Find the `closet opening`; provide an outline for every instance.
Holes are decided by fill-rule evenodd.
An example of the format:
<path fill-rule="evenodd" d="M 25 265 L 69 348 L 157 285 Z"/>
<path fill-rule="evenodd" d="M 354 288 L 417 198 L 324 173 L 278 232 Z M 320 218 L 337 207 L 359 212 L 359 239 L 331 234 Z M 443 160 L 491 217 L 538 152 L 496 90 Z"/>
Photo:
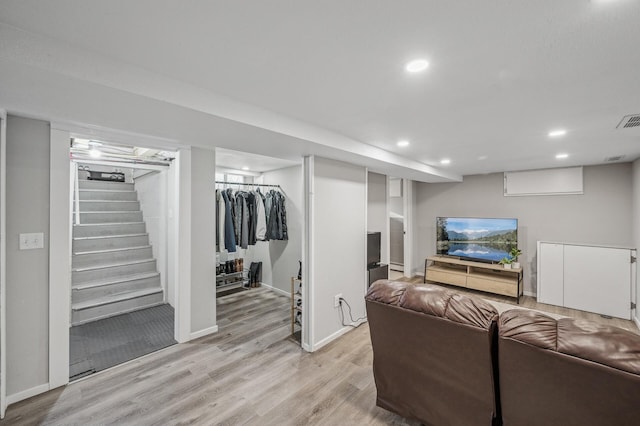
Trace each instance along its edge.
<path fill-rule="evenodd" d="M 220 330 L 236 330 L 237 338 L 228 342 L 241 344 L 243 333 L 261 333 L 279 339 L 289 338 L 300 344 L 302 337 L 303 301 L 301 273 L 302 245 L 302 228 L 304 217 L 302 159 L 295 161 L 218 148 L 216 152 L 216 276 L 217 320 Z"/>
<path fill-rule="evenodd" d="M 404 277 L 404 261 L 405 231 L 405 205 L 404 196 L 403 179 L 394 177 L 389 177 L 389 199 L 389 239 L 390 267 L 389 275 L 390 279 L 398 279 Z"/>
<path fill-rule="evenodd" d="M 71 230 L 71 278 L 70 293 L 71 305 L 69 331 L 69 380 L 73 381 L 177 343 L 175 336 L 175 283 L 170 272 L 175 243 L 169 213 L 175 206 L 175 152 L 73 137 L 71 141 Z"/>

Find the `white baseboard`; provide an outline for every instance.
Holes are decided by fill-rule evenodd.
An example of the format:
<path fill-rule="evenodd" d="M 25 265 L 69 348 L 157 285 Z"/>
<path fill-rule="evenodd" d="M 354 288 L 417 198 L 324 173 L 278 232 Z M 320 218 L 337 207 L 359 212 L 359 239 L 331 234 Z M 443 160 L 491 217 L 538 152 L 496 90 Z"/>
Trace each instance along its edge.
<path fill-rule="evenodd" d="M 634 316 L 633 319 L 637 327 L 640 329 L 640 319 L 638 317 Z"/>
<path fill-rule="evenodd" d="M 261 283 L 261 285 L 275 292 L 285 296 L 287 297 L 291 297 L 291 296 L 290 292 L 280 289 L 271 285 L 265 284 L 266 283 Z"/>
<path fill-rule="evenodd" d="M 527 291 L 523 291 L 523 294 L 526 296 L 537 297 L 537 293 L 535 292 Z"/>
<path fill-rule="evenodd" d="M 50 390 L 49 382 L 45 384 L 39 385 L 34 387 L 11 395 L 7 395 L 6 400 L 7 406 L 15 403 L 46 392 Z"/>
<path fill-rule="evenodd" d="M 330 343 L 348 332 L 352 330 L 356 327 L 368 321 L 366 318 L 353 324 L 353 327 L 349 326 L 345 326 L 336 332 L 314 344 L 312 346 L 308 352 L 312 352 L 316 351 Z"/>
<path fill-rule="evenodd" d="M 205 336 L 219 332 L 218 331 L 218 326 L 216 325 L 211 327 L 210 327 L 190 334 L 190 340 L 192 340 Z"/>

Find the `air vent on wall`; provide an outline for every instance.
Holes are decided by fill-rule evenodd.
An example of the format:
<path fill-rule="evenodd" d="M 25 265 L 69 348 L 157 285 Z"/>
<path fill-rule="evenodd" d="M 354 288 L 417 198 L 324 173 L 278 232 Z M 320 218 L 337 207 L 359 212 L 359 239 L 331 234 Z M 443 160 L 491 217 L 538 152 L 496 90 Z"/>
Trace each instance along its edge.
<path fill-rule="evenodd" d="M 606 162 L 614 162 L 622 160 L 626 156 L 622 155 L 617 155 L 619 156 L 614 156 L 608 157 L 603 160 Z"/>
<path fill-rule="evenodd" d="M 633 115 L 628 115 L 624 117 L 623 118 L 616 128 L 620 129 L 636 127 L 640 127 L 640 114 L 635 114 Z"/>

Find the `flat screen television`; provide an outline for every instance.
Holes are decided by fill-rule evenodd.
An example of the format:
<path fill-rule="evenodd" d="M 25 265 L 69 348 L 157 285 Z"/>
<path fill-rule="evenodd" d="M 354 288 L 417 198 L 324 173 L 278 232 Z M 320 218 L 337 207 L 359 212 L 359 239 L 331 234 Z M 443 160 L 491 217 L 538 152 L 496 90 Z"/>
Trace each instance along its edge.
<path fill-rule="evenodd" d="M 373 266 L 377 266 L 380 262 L 381 258 L 381 232 L 367 232 L 367 269 Z"/>
<path fill-rule="evenodd" d="M 502 258 L 507 257 L 512 248 L 517 246 L 517 236 L 518 220 L 513 218 L 475 218 L 453 217 L 436 217 L 437 254 L 458 257 L 462 259 L 481 261 L 490 263 L 499 262 Z"/>

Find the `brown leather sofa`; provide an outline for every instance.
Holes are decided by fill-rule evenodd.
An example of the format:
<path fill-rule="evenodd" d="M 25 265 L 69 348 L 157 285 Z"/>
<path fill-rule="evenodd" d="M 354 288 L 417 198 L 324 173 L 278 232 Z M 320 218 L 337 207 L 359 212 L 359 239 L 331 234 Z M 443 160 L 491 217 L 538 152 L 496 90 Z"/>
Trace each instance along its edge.
<path fill-rule="evenodd" d="M 377 388 L 377 405 L 404 417 L 435 425 L 457 425 L 492 424 L 498 417 L 496 390 L 497 383 L 494 373 L 498 313 L 494 307 L 478 298 L 471 298 L 434 285 L 418 285 L 380 280 L 370 287 L 366 297 L 367 312 L 374 354 L 373 367 L 375 381 Z"/>
<path fill-rule="evenodd" d="M 366 303 L 374 358 L 373 369 L 377 392 L 377 405 L 405 417 L 431 425 L 480 425 L 484 424 L 525 425 L 640 425 L 640 335 L 624 330 L 587 321 L 565 318 L 557 320 L 535 311 L 516 309 L 504 312 L 499 316 L 494 307 L 480 298 L 465 296 L 435 285 L 419 285 L 381 280 L 371 286 L 366 296 Z"/>
<path fill-rule="evenodd" d="M 538 312 L 515 309 L 504 312 L 499 319 L 499 378 L 503 425 L 640 425 L 640 336 L 628 331 L 583 320 L 565 318 L 557 320 Z"/>

